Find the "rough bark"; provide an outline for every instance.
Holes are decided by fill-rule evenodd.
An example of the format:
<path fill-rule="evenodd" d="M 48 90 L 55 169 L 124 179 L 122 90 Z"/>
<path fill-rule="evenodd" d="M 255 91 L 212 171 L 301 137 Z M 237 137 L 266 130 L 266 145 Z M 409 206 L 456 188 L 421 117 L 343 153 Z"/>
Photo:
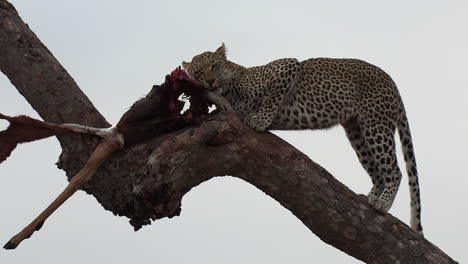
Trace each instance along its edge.
<path fill-rule="evenodd" d="M 188 127 L 158 136 L 152 139 L 117 152 L 109 159 L 86 186 L 85 191 L 91 194 L 108 210 L 131 219 L 130 223 L 137 229 L 155 219 L 174 216 L 180 214 L 182 197 L 193 187 L 218 175 L 234 175 L 254 185 L 275 199 L 300 219 L 308 228 L 325 242 L 367 263 L 457 263 L 438 248 L 414 232 L 406 225 L 389 214 L 379 214 L 369 206 L 364 196 L 355 194 L 322 168 L 292 146 L 270 133 L 256 133 L 247 127 L 228 111 L 223 111 L 212 116 L 200 125 Z M 59 63 L 21 19 L 11 4 L 4 0 L 0 0 L 0 68 L 44 120 L 57 123 L 77 123 L 99 127 L 110 126 L 94 107 Z M 81 167 L 98 140 L 91 136 L 59 136 L 63 151 L 58 165 L 71 176 Z"/>

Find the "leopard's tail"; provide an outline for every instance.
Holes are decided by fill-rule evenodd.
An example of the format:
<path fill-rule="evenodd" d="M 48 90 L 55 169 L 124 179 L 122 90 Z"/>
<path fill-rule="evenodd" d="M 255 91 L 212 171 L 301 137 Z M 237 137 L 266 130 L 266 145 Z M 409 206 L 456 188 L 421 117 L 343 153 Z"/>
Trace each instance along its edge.
<path fill-rule="evenodd" d="M 402 117 L 398 125 L 398 130 L 402 147 L 405 163 L 406 161 L 406 166 L 408 177 L 410 191 L 411 207 L 411 228 L 416 231 L 422 235 L 423 233 L 421 222 L 421 213 L 420 190 L 418 176 L 415 157 L 414 152 L 412 139 L 408 122 L 405 111 L 403 111 Z"/>

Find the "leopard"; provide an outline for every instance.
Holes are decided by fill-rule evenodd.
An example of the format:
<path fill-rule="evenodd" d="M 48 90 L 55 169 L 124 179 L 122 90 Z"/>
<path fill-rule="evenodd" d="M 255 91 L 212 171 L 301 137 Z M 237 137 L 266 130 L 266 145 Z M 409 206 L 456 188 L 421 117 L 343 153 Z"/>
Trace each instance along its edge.
<path fill-rule="evenodd" d="M 227 59 L 226 45 L 222 43 L 215 51 L 207 51 L 193 57 L 190 62 L 182 62 L 182 67 L 191 78 L 201 83 L 207 89 L 223 96 L 231 105 L 236 114 L 246 125 L 259 132 L 270 130 L 290 130 L 325 129 L 341 124 L 362 166 L 371 178 L 372 187 L 367 196 L 368 204 L 378 212 L 387 213 L 393 204 L 403 175 L 397 163 L 395 134 L 398 130 L 407 173 L 410 192 L 411 228 L 422 235 L 420 189 L 412 139 L 408 120 L 402 99 L 395 83 L 389 75 L 378 67 L 359 59 L 327 58 L 312 58 L 302 61 L 292 58 L 278 59 L 264 65 L 251 67 L 244 67 Z"/>

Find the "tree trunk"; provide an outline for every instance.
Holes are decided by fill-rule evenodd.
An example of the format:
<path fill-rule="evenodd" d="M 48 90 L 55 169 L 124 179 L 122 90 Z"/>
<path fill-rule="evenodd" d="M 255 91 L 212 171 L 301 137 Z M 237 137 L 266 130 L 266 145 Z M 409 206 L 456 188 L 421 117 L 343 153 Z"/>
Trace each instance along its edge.
<path fill-rule="evenodd" d="M 339 182 L 325 170 L 302 153 L 284 141 L 270 133 L 256 133 L 239 121 L 231 111 L 221 111 L 211 116 L 200 125 L 187 127 L 164 134 L 117 152 L 100 168 L 83 190 L 91 194 L 107 209 L 118 215 L 127 216 L 136 230 L 155 219 L 180 215 L 182 197 L 193 187 L 218 175 L 231 175 L 242 179 L 254 185 L 275 199 L 300 219 L 308 228 L 325 242 L 367 263 L 457 263 L 438 248 L 416 233 L 403 223 L 389 214 L 380 214 L 370 207 L 365 196 L 356 194 Z M 0 0 L 0 69 L 45 121 L 57 123 L 76 123 L 98 127 L 108 127 L 106 120 L 94 107 L 66 71 L 21 19 L 12 5 L 4 0 Z M 63 149 L 58 166 L 66 171 L 69 178 L 80 169 L 97 143 L 97 138 L 85 135 L 67 135 L 58 137 Z"/>

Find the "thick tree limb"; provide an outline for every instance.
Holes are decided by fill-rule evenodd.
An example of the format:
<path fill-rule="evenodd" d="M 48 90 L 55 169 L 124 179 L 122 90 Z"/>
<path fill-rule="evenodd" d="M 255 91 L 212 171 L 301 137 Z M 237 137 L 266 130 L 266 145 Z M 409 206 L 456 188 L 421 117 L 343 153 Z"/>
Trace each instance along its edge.
<path fill-rule="evenodd" d="M 356 195 L 322 168 L 292 146 L 270 133 L 257 133 L 248 128 L 229 111 L 223 111 L 212 116 L 200 125 L 188 127 L 158 136 L 152 139 L 117 152 L 98 170 L 96 175 L 84 189 L 93 196 L 108 210 L 131 219 L 130 223 L 137 229 L 155 219 L 174 216 L 180 214 L 182 197 L 193 187 L 218 175 L 233 175 L 255 185 L 291 211 L 313 232 L 327 243 L 367 263 L 456 263 L 435 246 L 417 234 L 403 223 L 389 214 L 382 215 L 370 208 L 365 197 Z M 21 20 L 11 4 L 4 0 L 0 0 L 0 68 L 45 121 L 59 123 L 78 123 L 105 128 L 108 124 L 97 111 L 54 57 Z M 59 166 L 72 176 L 83 164 L 98 140 L 88 136 L 60 136 L 63 151 Z"/>
<path fill-rule="evenodd" d="M 53 123 L 73 123 L 87 125 L 95 127 L 109 127 L 110 125 L 96 109 L 87 97 L 79 88 L 73 79 L 51 53 L 22 20 L 12 5 L 8 1 L 0 0 L 0 69 L 45 121 Z M 61 164 L 68 168 L 73 167 L 73 172 L 67 171 L 69 176 L 74 175 L 85 162 L 98 140 L 86 135 L 66 135 L 58 137 L 62 148 Z M 84 138 L 91 139 L 84 144 L 75 144 L 76 141 Z"/>

